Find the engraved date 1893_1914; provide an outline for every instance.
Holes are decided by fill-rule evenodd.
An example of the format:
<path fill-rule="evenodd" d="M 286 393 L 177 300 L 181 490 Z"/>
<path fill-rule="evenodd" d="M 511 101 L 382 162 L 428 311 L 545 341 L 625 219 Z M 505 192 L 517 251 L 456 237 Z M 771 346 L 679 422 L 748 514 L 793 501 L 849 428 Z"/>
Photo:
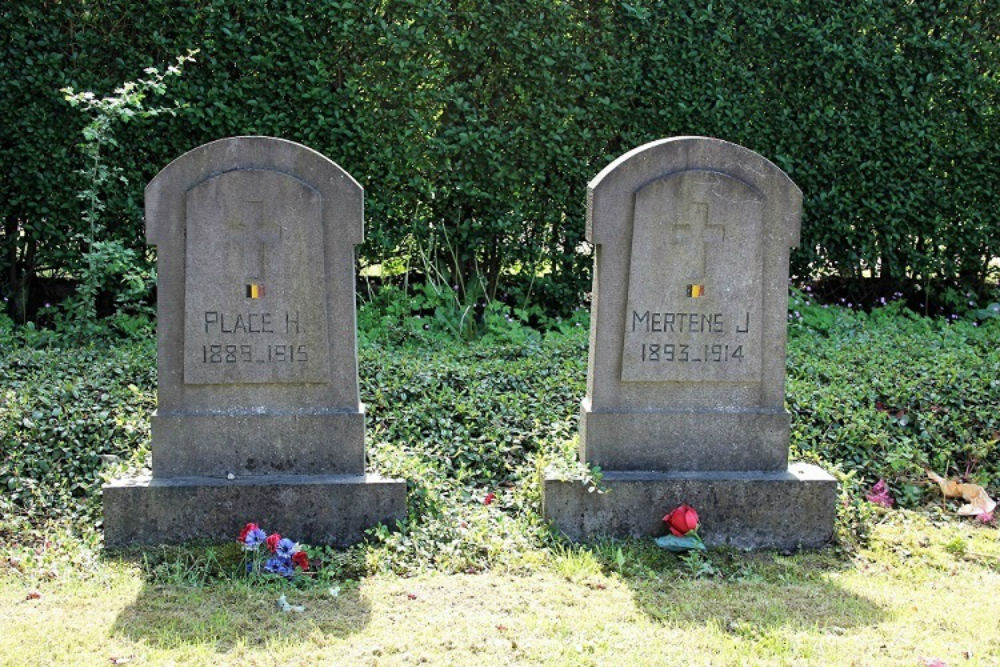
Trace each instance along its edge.
<path fill-rule="evenodd" d="M 633 311 L 630 330 L 651 334 L 672 334 L 686 338 L 707 336 L 715 340 L 678 342 L 669 338 L 656 342 L 640 342 L 640 362 L 687 363 L 743 363 L 745 356 L 743 341 L 738 340 L 749 332 L 750 320 L 749 311 L 739 318 L 728 319 L 721 313 L 702 313 Z M 736 336 L 737 340 L 719 341 L 720 336 Z"/>

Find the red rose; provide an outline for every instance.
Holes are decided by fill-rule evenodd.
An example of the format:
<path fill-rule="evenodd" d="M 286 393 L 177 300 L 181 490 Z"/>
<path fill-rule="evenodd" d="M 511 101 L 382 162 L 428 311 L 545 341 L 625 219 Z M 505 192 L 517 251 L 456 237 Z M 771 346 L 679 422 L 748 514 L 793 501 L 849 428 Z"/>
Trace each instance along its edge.
<path fill-rule="evenodd" d="M 697 529 L 699 522 L 698 514 L 694 508 L 686 504 L 683 504 L 663 517 L 673 535 L 680 537 L 684 536 L 688 533 Z"/>
<path fill-rule="evenodd" d="M 309 567 L 309 563 L 307 555 L 304 551 L 299 551 L 292 554 L 292 560 L 295 565 L 304 571 L 308 571 Z"/>
<path fill-rule="evenodd" d="M 256 523 L 247 523 L 242 530 L 239 536 L 239 542 L 245 542 L 247 535 L 251 532 L 259 528 Z"/>
<path fill-rule="evenodd" d="M 273 533 L 266 538 L 266 543 L 269 549 L 272 553 L 276 553 L 277 546 L 282 537 L 277 533 Z"/>

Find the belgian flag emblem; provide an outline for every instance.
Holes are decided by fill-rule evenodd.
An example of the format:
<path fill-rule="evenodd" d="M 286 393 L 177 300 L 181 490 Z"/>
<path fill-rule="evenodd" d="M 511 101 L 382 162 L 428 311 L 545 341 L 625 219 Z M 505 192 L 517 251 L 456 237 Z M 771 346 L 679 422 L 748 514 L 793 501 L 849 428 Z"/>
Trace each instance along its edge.
<path fill-rule="evenodd" d="M 697 298 L 701 297 L 705 295 L 705 286 L 701 284 L 691 284 L 687 286 L 687 296 L 691 298 Z"/>
<path fill-rule="evenodd" d="M 265 289 L 263 284 L 246 284 L 246 298 L 253 299 L 257 299 L 263 297 L 265 294 Z"/>

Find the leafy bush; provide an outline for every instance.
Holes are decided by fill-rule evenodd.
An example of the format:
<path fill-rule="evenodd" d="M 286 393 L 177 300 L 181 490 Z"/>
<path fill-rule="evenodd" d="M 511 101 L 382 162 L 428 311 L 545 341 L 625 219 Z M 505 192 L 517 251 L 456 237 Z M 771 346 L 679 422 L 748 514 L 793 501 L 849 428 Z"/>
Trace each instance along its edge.
<path fill-rule="evenodd" d="M 803 452 L 812 452 L 855 473 L 869 485 L 884 477 L 901 505 L 913 507 L 923 501 L 928 488 L 924 470 L 969 479 L 987 487 L 1000 483 L 1000 386 L 1000 327 L 996 319 L 987 321 L 932 319 L 915 316 L 898 302 L 868 313 L 805 303 L 800 297 L 793 305 L 788 362 L 787 404 L 792 414 L 792 440 Z"/>
<path fill-rule="evenodd" d="M 500 564 L 515 567 L 545 533 L 538 516 L 536 458 L 556 452 L 573 434 L 586 374 L 586 327 L 574 327 L 567 333 L 536 334 L 523 345 L 483 340 L 469 346 L 438 336 L 432 344 L 410 349 L 396 345 L 370 345 L 360 351 L 361 392 L 368 409 L 369 460 L 380 472 L 404 478 L 408 481 L 409 514 L 398 533 L 380 532 L 375 535 L 384 543 L 377 558 L 380 565 L 404 572 L 431 566 L 454 571 L 480 570 Z M 487 505 L 486 498 L 491 492 L 496 500 Z M 521 326 L 509 323 L 516 336 Z"/>
<path fill-rule="evenodd" d="M 58 349 L 13 349 L 0 357 L 0 443 L 3 449 L 0 464 L 0 509 L 4 513 L 23 513 L 39 524 L 48 519 L 95 521 L 100 514 L 100 488 L 104 471 L 143 463 L 149 440 L 149 416 L 155 406 L 155 377 L 154 346 L 151 341 L 112 347 L 93 347 Z"/>

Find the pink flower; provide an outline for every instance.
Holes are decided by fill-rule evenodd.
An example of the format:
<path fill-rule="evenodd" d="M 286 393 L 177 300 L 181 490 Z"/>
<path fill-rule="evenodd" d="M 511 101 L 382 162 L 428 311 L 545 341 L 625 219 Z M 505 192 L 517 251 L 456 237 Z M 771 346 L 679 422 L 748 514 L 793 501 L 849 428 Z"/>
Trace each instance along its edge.
<path fill-rule="evenodd" d="M 890 494 L 886 483 L 884 479 L 880 479 L 869 491 L 866 495 L 866 499 L 870 502 L 877 504 L 886 508 L 892 508 L 895 502 Z"/>

